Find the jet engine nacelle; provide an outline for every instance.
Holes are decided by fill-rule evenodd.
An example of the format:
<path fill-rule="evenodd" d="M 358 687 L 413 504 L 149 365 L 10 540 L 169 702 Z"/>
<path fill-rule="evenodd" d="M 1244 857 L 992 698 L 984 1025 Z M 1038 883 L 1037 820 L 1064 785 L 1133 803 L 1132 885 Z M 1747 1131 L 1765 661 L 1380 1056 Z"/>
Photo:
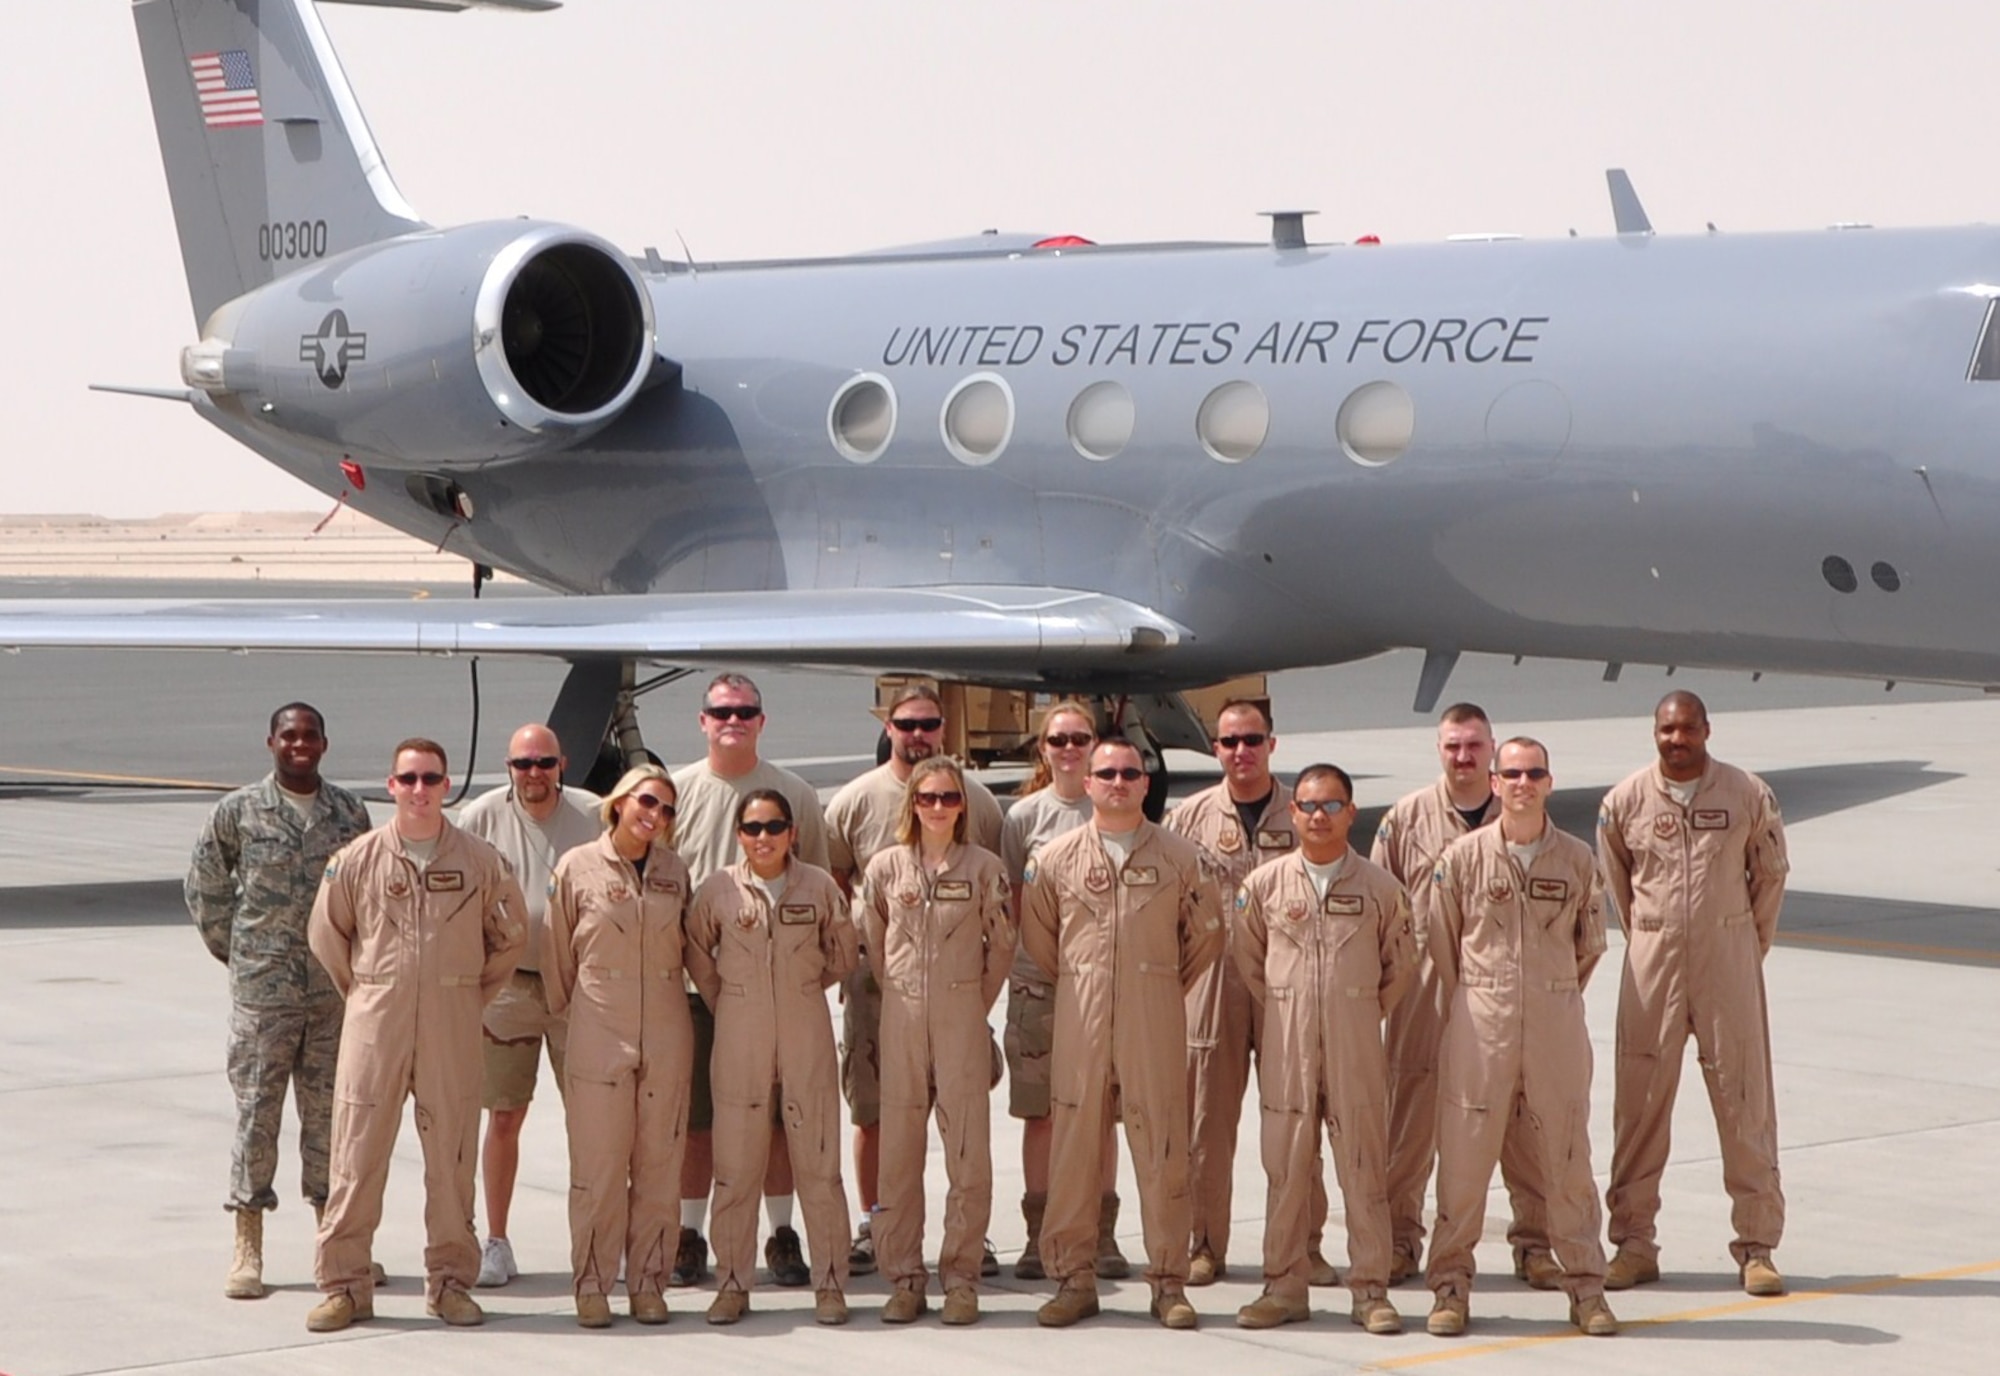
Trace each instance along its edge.
<path fill-rule="evenodd" d="M 399 236 L 311 265 L 225 304 L 208 320 L 202 341 L 183 352 L 182 372 L 189 385 L 238 403 L 249 418 L 388 464 L 429 470 L 473 467 L 559 450 L 600 430 L 618 415 L 642 387 L 654 363 L 655 325 L 649 292 L 628 259 L 603 240 L 565 225 L 516 219 Z"/>

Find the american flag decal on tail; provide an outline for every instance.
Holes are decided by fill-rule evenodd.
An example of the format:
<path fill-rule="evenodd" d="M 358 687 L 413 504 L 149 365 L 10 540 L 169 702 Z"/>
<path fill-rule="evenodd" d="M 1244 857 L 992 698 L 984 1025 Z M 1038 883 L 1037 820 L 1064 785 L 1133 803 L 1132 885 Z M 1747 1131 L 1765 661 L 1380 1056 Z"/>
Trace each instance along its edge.
<path fill-rule="evenodd" d="M 205 124 L 209 127 L 261 126 L 264 119 L 250 56 L 244 49 L 233 49 L 196 55 L 190 58 L 190 65 Z"/>

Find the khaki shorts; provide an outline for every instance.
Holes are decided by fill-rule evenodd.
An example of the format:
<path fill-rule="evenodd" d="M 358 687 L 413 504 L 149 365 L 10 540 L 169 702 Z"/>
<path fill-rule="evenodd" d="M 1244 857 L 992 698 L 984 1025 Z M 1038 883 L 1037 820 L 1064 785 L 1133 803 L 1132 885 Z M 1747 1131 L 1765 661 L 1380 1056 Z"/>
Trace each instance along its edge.
<path fill-rule="evenodd" d="M 541 976 L 538 972 L 516 970 L 485 1010 L 483 1022 L 484 1079 L 482 1106 L 488 1110 L 525 1108 L 533 1099 L 544 1041 L 559 1094 L 564 1093 L 564 1044 L 567 1018 L 550 1014 Z"/>
<path fill-rule="evenodd" d="M 1017 1119 L 1045 1119 L 1051 1116 L 1050 1078 L 1055 1008 L 1053 987 L 1015 977 L 1010 977 L 1004 1043 L 1009 1083 L 1009 1113 Z"/>
<path fill-rule="evenodd" d="M 714 1113 L 711 1077 L 711 1068 L 715 1035 L 715 1022 L 713 1014 L 699 993 L 689 989 L 688 996 L 693 1032 L 694 1047 L 691 1074 L 688 1126 L 689 1132 L 707 1132 L 713 1129 Z"/>
<path fill-rule="evenodd" d="M 840 1054 L 841 1088 L 855 1127 L 868 1127 L 879 1123 L 881 1114 L 880 1060 L 879 1042 L 882 1011 L 881 989 L 865 962 L 843 981 L 842 1040 Z"/>

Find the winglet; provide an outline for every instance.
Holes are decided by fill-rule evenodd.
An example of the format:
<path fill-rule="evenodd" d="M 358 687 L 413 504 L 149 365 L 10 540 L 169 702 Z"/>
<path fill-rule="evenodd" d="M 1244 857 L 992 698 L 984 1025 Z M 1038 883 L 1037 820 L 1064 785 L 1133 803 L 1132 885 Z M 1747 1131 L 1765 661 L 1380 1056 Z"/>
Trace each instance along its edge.
<path fill-rule="evenodd" d="M 1620 234 L 1653 234 L 1653 228 L 1626 170 L 1613 168 L 1606 171 L 1616 230 Z"/>

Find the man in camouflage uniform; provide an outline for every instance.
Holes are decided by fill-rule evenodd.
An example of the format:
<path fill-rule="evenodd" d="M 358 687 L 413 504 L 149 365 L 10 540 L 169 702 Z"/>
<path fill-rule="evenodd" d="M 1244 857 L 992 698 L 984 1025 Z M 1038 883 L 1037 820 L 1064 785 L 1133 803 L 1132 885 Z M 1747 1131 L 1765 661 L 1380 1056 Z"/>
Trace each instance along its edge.
<path fill-rule="evenodd" d="M 230 1298 L 261 1298 L 266 1292 L 261 1278 L 263 1213 L 278 1207 L 274 1184 L 285 1087 L 291 1082 L 298 1114 L 304 1194 L 318 1212 L 327 1201 L 331 1105 L 343 1007 L 341 997 L 307 947 L 306 924 L 327 858 L 370 826 L 369 816 L 355 796 L 321 779 L 318 768 L 327 746 L 322 716 L 312 706 L 294 702 L 273 713 L 267 743 L 275 768 L 264 780 L 226 795 L 213 810 L 196 844 L 185 884 L 186 903 L 211 954 L 228 966 L 232 1002 L 227 1067 L 238 1110 L 227 1207 L 235 1216 L 235 1251 L 224 1289 Z"/>

